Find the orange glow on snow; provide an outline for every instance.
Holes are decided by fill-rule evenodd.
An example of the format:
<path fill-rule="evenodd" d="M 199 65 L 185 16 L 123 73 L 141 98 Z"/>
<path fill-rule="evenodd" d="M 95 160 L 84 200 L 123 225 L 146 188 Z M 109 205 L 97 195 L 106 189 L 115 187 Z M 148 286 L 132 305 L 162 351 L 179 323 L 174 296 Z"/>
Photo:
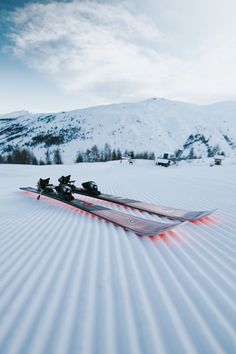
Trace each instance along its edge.
<path fill-rule="evenodd" d="M 218 224 L 220 221 L 220 217 L 213 214 L 211 215 L 209 215 L 200 219 L 193 221 L 192 222 L 193 224 L 197 224 L 199 225 L 204 224 L 209 225 Z"/>
<path fill-rule="evenodd" d="M 172 230 L 169 230 L 161 234 L 153 236 L 148 237 L 151 241 L 155 243 L 164 242 L 166 244 L 171 244 L 173 240 L 174 239 L 179 242 L 179 240 L 180 240 L 177 232 Z"/>

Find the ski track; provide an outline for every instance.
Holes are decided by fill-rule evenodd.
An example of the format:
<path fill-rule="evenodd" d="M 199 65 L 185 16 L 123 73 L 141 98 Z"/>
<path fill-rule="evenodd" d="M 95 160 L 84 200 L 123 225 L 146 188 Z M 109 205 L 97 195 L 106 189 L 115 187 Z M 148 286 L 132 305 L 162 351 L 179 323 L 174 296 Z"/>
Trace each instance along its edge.
<path fill-rule="evenodd" d="M 137 161 L 133 167 L 123 163 L 82 164 L 67 166 L 38 166 L 2 165 L 0 202 L 0 354 L 186 354 L 232 354 L 236 352 L 236 235 L 235 231 L 236 223 L 236 166 L 226 166 L 211 168 L 204 166 L 161 169 L 146 161 Z M 78 184 L 86 180 L 95 180 L 103 192 L 133 199 L 185 209 L 198 210 L 217 208 L 215 214 L 205 219 L 183 225 L 160 236 L 148 237 L 139 237 L 132 232 L 101 219 L 44 197 L 38 202 L 35 195 L 18 191 L 18 187 L 34 185 L 38 178 L 52 176 L 51 182 L 56 182 L 60 175 L 72 173 Z M 152 214 L 84 196 L 75 197 L 99 204 L 140 217 L 158 221 L 169 221 Z"/>

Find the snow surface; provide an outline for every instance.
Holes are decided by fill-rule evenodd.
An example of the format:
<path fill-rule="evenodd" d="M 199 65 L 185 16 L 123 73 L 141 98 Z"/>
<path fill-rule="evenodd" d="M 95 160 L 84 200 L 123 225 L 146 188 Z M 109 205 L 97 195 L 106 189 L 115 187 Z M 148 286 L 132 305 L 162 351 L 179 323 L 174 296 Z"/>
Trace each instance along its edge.
<path fill-rule="evenodd" d="M 167 168 L 158 167 L 149 161 L 138 161 L 130 167 L 127 161 L 117 162 L 55 166 L 36 166 L 0 165 L 0 354 L 73 354 L 132 354 L 219 354 L 236 352 L 236 284 L 235 280 L 236 210 L 236 164 L 225 160 L 222 166 L 184 164 Z M 140 237 L 117 226 L 44 197 L 38 202 L 34 195 L 17 190 L 21 186 L 35 185 L 39 177 L 50 177 L 54 183 L 61 174 L 72 174 L 78 184 L 87 180 L 95 180 L 103 192 L 180 208 L 201 210 L 219 208 L 214 215 L 204 220 L 185 224 L 160 236 Z M 100 203 L 131 214 L 154 220 L 162 220 L 156 216 L 100 201 Z M 83 197 L 86 201 L 92 198 Z"/>
<path fill-rule="evenodd" d="M 187 103 L 168 100 L 161 98 L 153 98 L 138 102 L 117 104 L 80 109 L 69 112 L 34 114 L 27 113 L 19 118 L 13 120 L 0 118 L 0 153 L 8 151 L 8 146 L 30 148 L 40 158 L 45 159 L 45 153 L 48 148 L 52 153 L 59 146 L 65 163 L 74 163 L 78 150 L 85 150 L 95 144 L 101 149 L 107 141 L 113 148 L 119 148 L 124 152 L 125 148 L 136 152 L 153 151 L 159 156 L 166 152 L 173 153 L 178 149 L 185 150 L 183 156 L 188 156 L 192 147 L 197 157 L 208 157 L 208 147 L 213 148 L 218 145 L 220 150 L 225 152 L 226 156 L 236 156 L 236 102 L 223 102 L 211 105 L 201 106 Z M 49 145 L 50 138 L 59 140 L 57 145 Z"/>

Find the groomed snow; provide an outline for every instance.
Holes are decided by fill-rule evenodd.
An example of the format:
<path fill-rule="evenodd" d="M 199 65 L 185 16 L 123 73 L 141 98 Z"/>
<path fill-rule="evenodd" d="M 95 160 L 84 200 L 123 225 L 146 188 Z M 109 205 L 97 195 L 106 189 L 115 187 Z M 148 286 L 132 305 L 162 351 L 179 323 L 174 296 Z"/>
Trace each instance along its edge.
<path fill-rule="evenodd" d="M 236 218 L 236 164 L 223 162 L 223 166 L 193 165 L 166 168 L 158 167 L 149 161 L 138 161 L 132 166 L 118 162 L 54 166 L 0 165 L 0 354 L 162 354 L 227 354 L 236 352 L 236 276 L 235 272 Z M 217 213 L 205 220 L 185 224 L 161 236 L 141 237 L 105 221 L 43 197 L 38 202 L 34 195 L 19 191 L 20 186 L 34 186 L 39 177 L 50 177 L 54 183 L 61 174 L 71 174 L 78 184 L 87 180 L 95 180 L 103 192 L 180 208 L 200 210 L 218 208 Z M 112 208 L 154 220 L 162 220 L 156 216 L 100 201 Z"/>

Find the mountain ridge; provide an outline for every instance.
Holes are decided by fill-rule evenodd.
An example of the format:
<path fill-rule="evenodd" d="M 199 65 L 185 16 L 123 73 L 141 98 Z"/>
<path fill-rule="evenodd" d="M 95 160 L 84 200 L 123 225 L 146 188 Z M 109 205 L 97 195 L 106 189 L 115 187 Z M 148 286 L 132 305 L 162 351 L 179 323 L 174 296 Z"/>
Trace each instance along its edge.
<path fill-rule="evenodd" d="M 30 113 L 26 111 L 20 111 L 18 117 L 12 113 L 7 115 L 0 115 L 0 153 L 4 155 L 13 148 L 30 148 L 38 158 L 43 158 L 47 149 L 52 152 L 58 147 L 61 151 L 64 162 L 74 162 L 77 151 L 90 148 L 95 144 L 101 149 L 106 142 L 113 148 L 119 148 L 124 151 L 126 149 L 138 152 L 147 151 L 154 151 L 158 156 L 165 152 L 174 153 L 181 150 L 181 157 L 205 157 L 217 152 L 224 152 L 226 156 L 236 155 L 236 101 L 219 102 L 208 105 L 200 105 L 179 101 L 173 101 L 163 98 L 153 97 L 142 101 L 98 106 L 57 113 Z"/>

